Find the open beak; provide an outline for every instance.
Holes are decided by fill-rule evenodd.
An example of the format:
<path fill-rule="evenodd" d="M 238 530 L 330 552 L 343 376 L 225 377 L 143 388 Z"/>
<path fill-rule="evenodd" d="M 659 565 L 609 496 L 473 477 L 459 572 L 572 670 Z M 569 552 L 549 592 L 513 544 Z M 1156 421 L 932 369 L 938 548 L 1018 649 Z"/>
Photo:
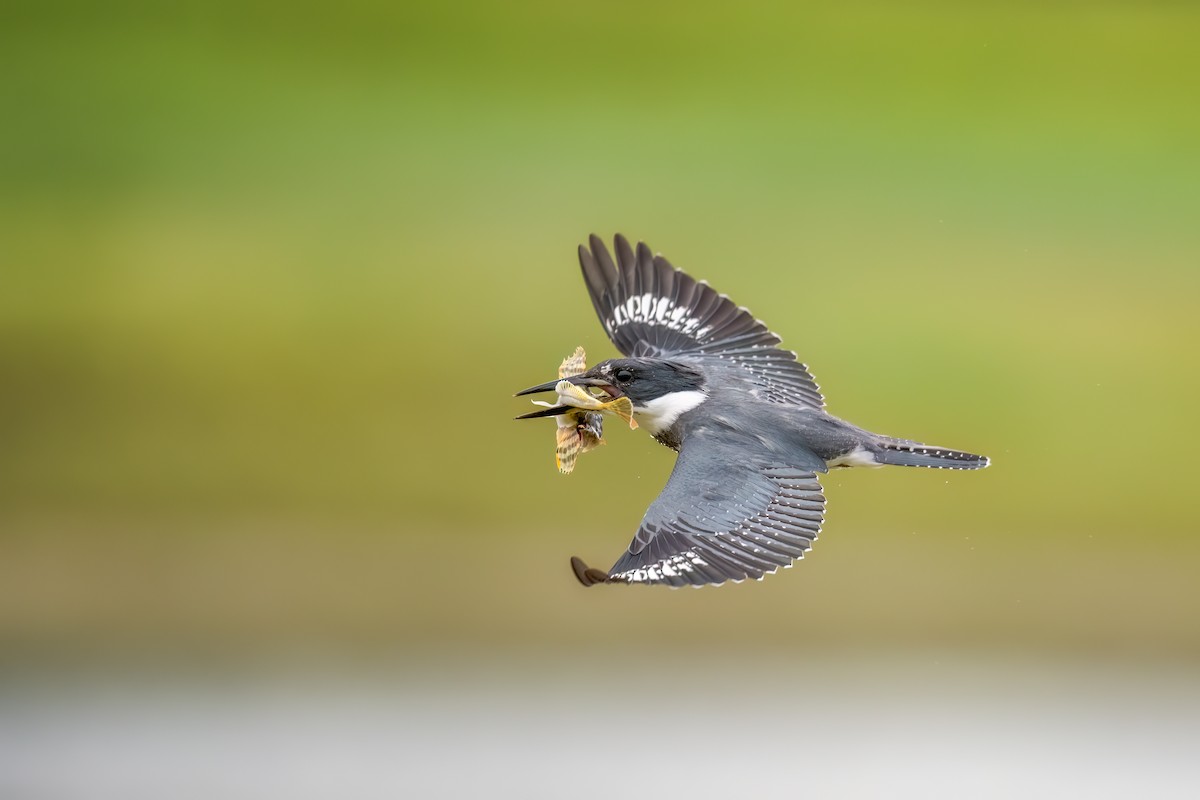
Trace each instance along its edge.
<path fill-rule="evenodd" d="M 582 387 L 594 386 L 599 387 L 613 398 L 621 396 L 620 390 L 601 379 L 579 375 L 564 378 L 569 382 Z M 542 408 L 517 417 L 514 419 L 531 419 L 561 415 L 577 409 L 572 406 L 561 405 L 553 407 Z M 561 379 L 556 380 L 534 386 L 517 392 L 514 396 L 521 396 L 538 393 L 553 391 Z"/>
<path fill-rule="evenodd" d="M 541 408 L 535 411 L 515 417 L 515 419 L 533 419 L 564 414 L 570 411 L 571 407 L 563 405 L 552 407 Z M 538 393 L 554 391 L 560 379 L 534 386 L 517 392 L 513 396 L 521 396 Z M 569 382 L 579 384 L 578 375 L 567 379 Z"/>

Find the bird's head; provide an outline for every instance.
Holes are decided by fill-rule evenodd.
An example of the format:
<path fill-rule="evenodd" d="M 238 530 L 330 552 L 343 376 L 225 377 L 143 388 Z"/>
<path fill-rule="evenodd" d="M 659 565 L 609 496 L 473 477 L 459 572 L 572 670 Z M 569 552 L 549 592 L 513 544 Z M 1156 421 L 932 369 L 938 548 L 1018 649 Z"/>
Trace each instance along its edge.
<path fill-rule="evenodd" d="M 649 358 L 624 358 L 603 361 L 583 373 L 565 379 L 578 386 L 598 388 L 612 398 L 624 396 L 628 397 L 641 424 L 654 436 L 673 425 L 680 415 L 696 407 L 707 398 L 704 376 L 698 369 L 681 362 Z M 522 390 L 517 396 L 553 390 L 557 380 Z M 553 408 L 543 412 L 535 412 L 525 417 L 549 415 Z"/>

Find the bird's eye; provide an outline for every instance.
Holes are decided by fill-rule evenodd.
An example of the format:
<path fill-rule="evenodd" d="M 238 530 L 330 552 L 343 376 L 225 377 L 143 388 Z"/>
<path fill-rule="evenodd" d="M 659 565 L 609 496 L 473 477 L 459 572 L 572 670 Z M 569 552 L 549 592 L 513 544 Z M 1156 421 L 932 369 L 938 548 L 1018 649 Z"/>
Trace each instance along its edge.
<path fill-rule="evenodd" d="M 632 372 L 629 369 L 621 368 L 614 371 L 614 376 L 617 381 L 622 383 L 626 383 L 632 380 L 634 376 Z"/>

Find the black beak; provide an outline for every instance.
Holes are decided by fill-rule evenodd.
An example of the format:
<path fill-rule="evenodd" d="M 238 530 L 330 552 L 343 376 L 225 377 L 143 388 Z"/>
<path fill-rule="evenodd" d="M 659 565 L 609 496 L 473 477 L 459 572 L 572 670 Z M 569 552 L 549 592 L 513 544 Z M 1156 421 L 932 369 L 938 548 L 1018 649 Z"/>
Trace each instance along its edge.
<path fill-rule="evenodd" d="M 571 409 L 570 405 L 557 405 L 553 408 L 543 408 L 511 418 L 517 420 L 535 420 L 543 416 L 555 416 L 568 413 Z M 535 395 L 539 392 L 552 392 L 560 379 L 552 380 L 544 384 L 539 384 L 517 392 L 513 397 L 520 397 L 524 395 Z M 583 383 L 576 374 L 575 377 L 566 379 L 577 385 Z"/>
<path fill-rule="evenodd" d="M 580 386 L 599 386 L 612 396 L 618 396 L 620 392 L 601 379 L 577 375 L 566 378 L 568 382 Z M 517 417 L 514 419 L 533 419 L 564 414 L 576 409 L 572 406 L 561 405 L 550 408 L 543 408 Z M 561 378 L 547 383 L 537 385 L 518 392 L 513 396 L 522 396 L 537 393 L 553 391 Z"/>
<path fill-rule="evenodd" d="M 617 396 L 621 393 L 606 383 L 603 379 L 591 377 L 582 374 L 564 378 L 570 383 L 580 386 L 595 386 L 602 387 L 609 395 Z M 513 395 L 520 396 L 550 391 L 554 390 L 560 379 L 552 381 L 522 390 Z"/>
<path fill-rule="evenodd" d="M 520 391 L 514 394 L 514 397 L 544 392 L 553 391 L 560 379 L 556 379 L 556 380 L 534 386 Z"/>
<path fill-rule="evenodd" d="M 554 407 L 542 408 L 535 411 L 515 417 L 516 420 L 541 418 L 551 416 L 556 416 L 570 412 L 574 408 L 564 405 Z"/>

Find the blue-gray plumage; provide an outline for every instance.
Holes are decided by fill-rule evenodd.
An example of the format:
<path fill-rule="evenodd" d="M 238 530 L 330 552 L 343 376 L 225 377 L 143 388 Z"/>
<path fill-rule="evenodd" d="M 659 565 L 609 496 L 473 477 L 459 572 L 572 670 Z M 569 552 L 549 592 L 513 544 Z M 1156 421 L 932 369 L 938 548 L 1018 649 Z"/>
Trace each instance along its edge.
<path fill-rule="evenodd" d="M 626 358 L 604 361 L 569 381 L 630 399 L 638 422 L 660 442 L 680 453 L 664 491 L 648 509 L 628 550 L 607 573 L 571 559 L 576 575 L 585 585 L 603 582 L 699 586 L 762 577 L 803 557 L 821 530 L 825 501 L 816 475 L 835 467 L 894 465 L 977 470 L 990 462 L 982 456 L 875 434 L 827 414 L 818 385 L 794 353 L 777 347 L 781 340 L 746 310 L 679 270 L 640 242 L 635 252 L 623 236 L 615 236 L 616 263 L 601 240 L 593 235 L 578 253 L 588 292 L 607 334 Z M 525 394 L 553 389 L 552 381 L 520 392 Z M 562 413 L 561 407 L 524 415 L 530 417 Z"/>

